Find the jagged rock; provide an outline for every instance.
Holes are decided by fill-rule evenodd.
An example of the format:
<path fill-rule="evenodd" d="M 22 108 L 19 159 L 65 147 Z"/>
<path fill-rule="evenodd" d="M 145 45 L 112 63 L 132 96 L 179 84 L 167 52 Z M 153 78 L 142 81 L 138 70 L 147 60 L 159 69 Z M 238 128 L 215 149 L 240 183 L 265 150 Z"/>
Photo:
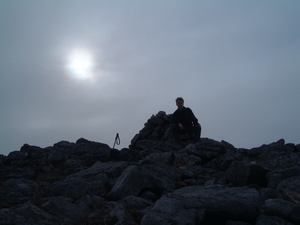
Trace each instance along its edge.
<path fill-rule="evenodd" d="M 57 143 L 52 146 L 59 151 L 66 152 L 66 150 L 70 150 L 73 149 L 76 144 L 74 143 L 73 143 L 66 141 L 61 141 Z M 80 143 L 82 139 L 78 139 L 77 142 Z M 88 143 L 88 141 L 85 142 Z"/>
<path fill-rule="evenodd" d="M 252 224 L 248 222 L 236 221 L 228 220 L 230 221 L 226 221 L 226 225 L 250 225 Z"/>
<path fill-rule="evenodd" d="M 273 188 L 277 188 L 278 185 L 281 181 L 294 176 L 300 176 L 300 168 L 299 166 L 295 166 L 287 169 L 279 170 L 274 170 L 267 173 L 266 175 L 268 182 L 268 187 Z"/>
<path fill-rule="evenodd" d="M 298 152 L 299 154 L 300 150 L 300 144 L 297 144 L 296 147 L 296 152 Z"/>
<path fill-rule="evenodd" d="M 243 186 L 247 184 L 257 184 L 262 187 L 266 187 L 267 186 L 267 182 L 266 173 L 270 171 L 256 164 L 250 163 L 237 162 L 233 162 L 229 168 L 226 172 L 226 176 L 227 182 L 239 187 Z"/>
<path fill-rule="evenodd" d="M 218 156 L 205 165 L 205 167 L 212 168 L 217 170 L 226 171 L 229 167 L 234 161 L 242 161 L 242 157 L 240 154 L 236 153 L 234 153 L 229 151 L 225 153 L 219 156 Z"/>
<path fill-rule="evenodd" d="M 258 218 L 257 217 L 256 225 L 293 225 L 293 223 L 291 223 L 279 217 L 275 216 L 269 216 L 264 214 L 260 214 Z"/>
<path fill-rule="evenodd" d="M 200 157 L 193 155 L 191 155 L 186 152 L 178 152 L 180 153 L 175 153 L 175 158 L 173 162 L 173 164 L 175 167 L 179 167 L 179 168 L 183 167 L 188 168 L 195 166 L 199 166 L 205 163 L 203 161 Z"/>
<path fill-rule="evenodd" d="M 106 163 L 97 162 L 91 167 L 87 169 L 71 175 L 65 179 L 61 181 L 55 183 L 50 186 L 49 190 L 53 190 L 52 191 L 51 195 L 56 196 L 60 195 L 77 199 L 84 196 L 88 194 L 95 194 L 101 196 L 103 196 L 107 194 L 106 188 L 108 184 L 108 178 L 114 178 L 120 176 L 123 171 L 129 165 L 125 162 L 119 162 L 115 163 L 111 162 L 104 162 Z"/>
<path fill-rule="evenodd" d="M 172 166 L 167 167 L 167 165 L 163 166 L 163 165 L 143 167 L 139 167 L 134 165 L 127 168 L 118 179 L 117 183 L 113 187 L 109 194 L 108 192 L 108 197 L 112 199 L 120 199 L 130 195 L 134 195 L 136 196 L 144 189 L 155 190 L 161 192 L 164 190 L 171 190 L 175 189 L 175 182 L 180 179 L 180 171 Z"/>
<path fill-rule="evenodd" d="M 146 160 L 147 160 L 151 163 L 158 163 L 169 164 L 169 165 L 173 164 L 173 162 L 175 158 L 175 156 L 173 152 L 156 152 L 158 153 L 153 153 L 146 156 Z"/>
<path fill-rule="evenodd" d="M 220 142 L 204 137 L 197 143 L 193 143 L 186 137 L 182 136 L 180 143 L 175 142 L 170 128 L 171 116 L 162 111 L 149 119 L 139 133 L 133 138 L 130 147 L 119 150 L 111 149 L 108 145 L 81 138 L 74 142 L 62 141 L 45 148 L 24 144 L 19 151 L 12 152 L 7 156 L 0 155 L 0 224 L 40 224 L 66 224 L 70 225 L 87 224 L 177 224 L 202 225 L 218 224 L 222 225 L 299 224 L 300 190 L 300 144 L 286 143 L 283 139 L 273 143 L 250 149 L 238 149 L 224 140 Z"/>
<path fill-rule="evenodd" d="M 11 203 L 16 204 L 24 203 L 28 201 L 33 198 L 39 197 L 41 194 L 41 189 L 39 185 L 36 182 L 22 178 L 18 178 L 20 179 L 9 179 L 6 181 L 2 183 L 2 190 L 0 193 L 1 199 L 4 201 L 8 201 Z"/>
<path fill-rule="evenodd" d="M 45 211 L 62 219 L 66 221 L 78 222 L 84 220 L 88 217 L 88 215 L 93 209 L 84 204 L 75 204 L 72 199 L 60 196 L 58 197 L 54 197 L 50 198 L 47 202 L 41 205 L 41 208 Z"/>
<path fill-rule="evenodd" d="M 201 158 L 209 160 L 213 159 L 222 154 L 226 152 L 226 149 L 225 145 L 220 142 L 215 141 L 211 139 L 205 138 L 201 138 L 201 142 L 199 142 L 194 145 L 189 145 L 186 147 L 186 151 L 190 154 L 192 154 L 200 157 Z"/>
<path fill-rule="evenodd" d="M 78 159 L 69 159 L 65 161 L 63 167 L 63 173 L 68 175 L 71 174 L 81 171 L 84 167 L 83 165 L 84 165 L 82 160 Z"/>
<path fill-rule="evenodd" d="M 156 149 L 161 151 L 166 152 L 174 150 L 179 150 L 179 146 L 174 144 L 165 143 L 161 141 L 153 140 L 141 140 L 136 143 L 136 149 L 144 150 L 145 149 Z"/>
<path fill-rule="evenodd" d="M 57 164 L 66 160 L 67 158 L 67 154 L 62 153 L 54 150 L 54 151 L 51 152 L 48 157 L 48 163 L 53 164 Z"/>
<path fill-rule="evenodd" d="M 43 149 L 39 147 L 35 146 L 31 146 L 27 144 L 24 144 L 21 148 L 21 150 L 20 151 L 26 154 L 28 154 L 25 161 L 23 161 L 23 165 L 25 166 L 26 165 L 32 167 L 38 168 L 46 164 L 50 153 L 52 152 L 53 148 L 51 147 Z"/>
<path fill-rule="evenodd" d="M 272 152 L 260 155 L 257 161 L 259 164 L 264 166 L 265 167 L 273 170 L 278 169 L 285 169 L 290 168 L 294 166 L 300 166 L 300 157 L 298 153 L 291 153 L 283 151 L 284 152 Z"/>
<path fill-rule="evenodd" d="M 210 186 L 206 187 L 200 186 L 195 186 L 191 187 L 187 187 L 179 189 L 172 193 L 164 195 L 161 199 L 157 200 L 154 206 L 150 211 L 146 213 L 145 217 L 142 219 L 141 224 L 149 224 L 147 220 L 156 221 L 162 221 L 162 224 L 198 224 L 203 220 L 209 221 L 218 216 L 224 221 L 229 220 L 254 221 L 260 213 L 261 211 L 262 200 L 259 194 L 255 189 L 241 188 L 228 188 L 220 186 Z"/>
<path fill-rule="evenodd" d="M 130 214 L 125 208 L 125 207 L 121 205 L 117 205 L 109 214 L 110 217 L 116 217 L 118 221 L 118 222 L 114 224 L 119 225 L 134 225 L 137 223 L 135 223 L 133 218 Z"/>
<path fill-rule="evenodd" d="M 272 216 L 278 216 L 286 220 L 295 224 L 300 224 L 300 206 L 297 205 L 290 202 L 278 199 L 270 199 L 266 201 L 265 200 L 264 209 L 265 214 Z"/>
<path fill-rule="evenodd" d="M 278 148 L 282 148 L 284 146 L 285 142 L 285 140 L 283 139 L 281 139 L 277 141 L 267 145 L 265 144 L 261 145 L 263 146 L 253 148 L 249 151 L 247 153 L 248 156 L 251 157 L 257 157 L 262 154 L 270 152 Z"/>
<path fill-rule="evenodd" d="M 0 170 L 3 166 L 4 168 L 4 165 L 2 157 L 0 157 Z"/>
<path fill-rule="evenodd" d="M 34 205 L 29 202 L 28 202 L 18 206 L 9 208 L 10 209 L 1 209 L 0 212 L 0 224 L 5 225 L 13 225 L 11 224 L 18 225 L 24 224 L 29 225 L 33 225 L 37 224 L 37 222 L 42 225 L 48 225 L 57 224 L 66 225 L 70 224 L 69 221 L 65 221 L 62 219 L 54 215 L 52 215 L 44 211 L 38 207 Z"/>
<path fill-rule="evenodd" d="M 29 154 L 27 152 L 17 151 L 12 151 L 14 152 L 10 152 L 6 158 L 5 157 L 4 164 L 7 165 L 22 165 L 26 159 Z"/>
<path fill-rule="evenodd" d="M 286 199 L 296 204 L 300 205 L 300 176 L 293 176 L 295 177 L 291 177 L 280 182 L 277 188 L 282 194 L 284 197 Z"/>
<path fill-rule="evenodd" d="M 133 210 L 141 210 L 146 208 L 152 206 L 152 203 L 142 198 L 136 196 L 130 195 L 124 198 L 117 202 L 123 205 L 126 209 Z"/>
<path fill-rule="evenodd" d="M 119 160 L 122 161 L 136 162 L 140 160 L 140 158 L 139 151 L 134 149 L 122 148 L 124 149 L 121 149 L 119 156 Z"/>
<path fill-rule="evenodd" d="M 260 192 L 262 196 L 263 200 L 272 199 L 283 199 L 283 197 L 281 193 L 277 189 L 269 188 L 262 188 L 260 191 Z"/>

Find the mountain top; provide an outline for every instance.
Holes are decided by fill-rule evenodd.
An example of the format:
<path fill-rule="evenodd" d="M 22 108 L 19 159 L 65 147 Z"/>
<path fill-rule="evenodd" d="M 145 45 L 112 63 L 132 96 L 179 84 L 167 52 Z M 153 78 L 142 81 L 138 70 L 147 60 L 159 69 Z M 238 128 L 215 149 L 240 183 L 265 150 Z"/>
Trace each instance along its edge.
<path fill-rule="evenodd" d="M 183 135 L 180 143 L 173 141 L 170 129 L 170 116 L 162 111 L 149 118 L 142 129 L 133 138 L 129 147 L 119 150 L 111 148 L 106 144 L 79 138 L 76 143 L 61 141 L 47 148 L 24 144 L 19 151 L 15 151 L 6 156 L 0 155 L 0 224 L 140 224 L 145 225 L 156 224 L 201 224 L 205 225 L 216 224 L 232 225 L 293 224 L 300 224 L 300 144 L 286 143 L 283 139 L 251 149 L 240 149 L 225 141 L 220 141 L 202 137 L 199 143 L 191 143 L 188 137 Z"/>

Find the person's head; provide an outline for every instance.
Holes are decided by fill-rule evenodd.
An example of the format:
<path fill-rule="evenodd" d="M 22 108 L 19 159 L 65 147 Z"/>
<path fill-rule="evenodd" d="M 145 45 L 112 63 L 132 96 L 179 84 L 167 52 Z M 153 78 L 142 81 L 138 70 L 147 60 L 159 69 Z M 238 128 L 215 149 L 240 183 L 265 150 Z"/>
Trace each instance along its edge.
<path fill-rule="evenodd" d="M 176 104 L 178 108 L 178 109 L 182 109 L 184 104 L 184 101 L 182 97 L 178 97 L 176 100 Z"/>

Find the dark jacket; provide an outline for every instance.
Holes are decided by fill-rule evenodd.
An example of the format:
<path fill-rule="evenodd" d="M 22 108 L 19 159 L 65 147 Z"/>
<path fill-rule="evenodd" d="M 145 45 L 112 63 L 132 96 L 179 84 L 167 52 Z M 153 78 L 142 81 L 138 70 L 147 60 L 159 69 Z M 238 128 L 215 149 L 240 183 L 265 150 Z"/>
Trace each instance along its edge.
<path fill-rule="evenodd" d="M 175 124 L 181 123 L 184 126 L 190 126 L 198 124 L 198 120 L 194 115 L 191 109 L 184 106 L 182 110 L 177 109 L 173 114 L 172 117 L 172 123 Z"/>

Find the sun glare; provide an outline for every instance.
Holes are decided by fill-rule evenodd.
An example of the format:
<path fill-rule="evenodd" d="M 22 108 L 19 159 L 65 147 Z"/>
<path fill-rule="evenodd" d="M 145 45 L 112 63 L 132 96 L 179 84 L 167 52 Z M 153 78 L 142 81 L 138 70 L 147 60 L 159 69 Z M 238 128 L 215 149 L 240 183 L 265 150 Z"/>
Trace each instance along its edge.
<path fill-rule="evenodd" d="M 75 51 L 71 53 L 68 58 L 67 67 L 72 76 L 73 77 L 79 79 L 92 79 L 93 77 L 93 68 L 94 64 L 92 56 L 88 52 L 84 51 Z"/>

